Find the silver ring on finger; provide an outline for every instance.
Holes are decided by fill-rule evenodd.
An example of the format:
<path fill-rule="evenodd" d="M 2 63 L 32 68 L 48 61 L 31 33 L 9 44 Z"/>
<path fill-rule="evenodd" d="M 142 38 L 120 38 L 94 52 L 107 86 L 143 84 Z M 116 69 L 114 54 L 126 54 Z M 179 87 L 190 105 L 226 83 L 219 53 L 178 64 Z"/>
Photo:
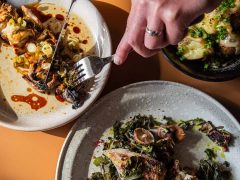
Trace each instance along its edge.
<path fill-rule="evenodd" d="M 149 35 L 154 37 L 155 36 L 161 36 L 162 35 L 162 31 L 158 31 L 150 30 L 147 26 L 146 29 L 146 33 Z"/>

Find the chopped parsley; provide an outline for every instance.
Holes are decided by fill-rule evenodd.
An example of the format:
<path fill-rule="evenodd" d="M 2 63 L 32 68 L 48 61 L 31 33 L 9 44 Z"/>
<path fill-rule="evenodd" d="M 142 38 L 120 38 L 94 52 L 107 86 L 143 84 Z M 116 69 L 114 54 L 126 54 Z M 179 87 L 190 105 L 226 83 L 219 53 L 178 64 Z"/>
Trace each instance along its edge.
<path fill-rule="evenodd" d="M 191 28 L 190 31 L 191 37 L 196 38 L 201 38 L 205 40 L 206 42 L 205 47 L 209 49 L 212 48 L 213 48 L 214 44 L 215 46 L 216 40 L 215 36 L 207 33 L 203 28 L 199 27 L 193 27 L 195 28 Z"/>
<path fill-rule="evenodd" d="M 209 63 L 205 63 L 204 66 L 204 70 L 207 70 L 209 67 Z"/>
<path fill-rule="evenodd" d="M 213 48 L 216 43 L 215 36 L 213 35 L 207 35 L 209 36 L 205 39 L 206 41 L 205 47 L 209 49 Z M 208 55 L 207 53 L 206 55 Z"/>
<path fill-rule="evenodd" d="M 177 55 L 183 55 L 184 51 L 185 53 L 185 48 L 181 47 L 179 47 L 177 51 Z"/>
<path fill-rule="evenodd" d="M 201 28 L 197 27 L 193 27 L 195 28 L 191 28 L 190 31 L 191 37 L 196 38 L 201 38 L 206 39 L 209 35 L 204 29 L 200 27 Z"/>
<path fill-rule="evenodd" d="M 217 41 L 223 40 L 227 37 L 228 33 L 226 29 L 222 26 L 218 26 L 216 27 L 217 33 Z"/>
<path fill-rule="evenodd" d="M 235 6 L 235 0 L 224 0 L 220 5 L 218 8 L 218 9 L 221 13 L 225 13 L 228 9 L 236 7 Z"/>
<path fill-rule="evenodd" d="M 186 49 L 183 47 L 178 47 L 176 54 L 179 56 L 181 61 L 184 61 L 186 59 L 183 55 Z"/>

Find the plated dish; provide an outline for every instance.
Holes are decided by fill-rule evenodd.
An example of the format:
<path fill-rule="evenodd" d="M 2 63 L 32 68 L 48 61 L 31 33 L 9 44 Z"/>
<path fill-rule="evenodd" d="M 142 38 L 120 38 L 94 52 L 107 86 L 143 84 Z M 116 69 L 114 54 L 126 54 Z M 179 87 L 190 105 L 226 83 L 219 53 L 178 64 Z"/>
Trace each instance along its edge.
<path fill-rule="evenodd" d="M 70 5 L 70 1 L 66 0 L 61 0 L 57 1 L 53 0 L 44 0 L 39 4 L 30 5 L 19 7 L 23 10 L 17 10 L 17 16 L 13 7 L 7 6 L 11 12 L 6 14 L 8 20 L 3 21 L 3 32 L 7 32 L 5 28 L 13 30 L 2 42 L 0 57 L 1 57 L 0 66 L 0 125 L 19 130 L 44 130 L 53 128 L 65 124 L 78 116 L 86 110 L 95 100 L 102 90 L 107 80 L 110 68 L 110 65 L 106 66 L 103 70 L 97 77 L 79 87 L 74 88 L 71 82 L 70 73 L 72 76 L 71 66 L 77 59 L 89 54 L 93 54 L 104 57 L 111 55 L 111 42 L 108 29 L 104 21 L 99 13 L 92 3 L 86 0 L 77 1 L 73 7 L 69 21 L 66 29 L 67 33 L 63 38 L 59 53 L 50 77 L 48 85 L 48 90 L 43 92 L 38 86 L 42 80 L 46 75 L 46 70 L 48 69 L 52 51 L 66 12 L 66 8 Z M 12 37 L 17 38 L 18 42 L 12 42 Z M 16 1 L 17 5 L 21 1 Z"/>
<path fill-rule="evenodd" d="M 233 136 L 222 127 L 215 127 L 212 122 L 203 120 L 198 118 L 186 121 L 180 120 L 174 120 L 170 117 L 163 117 L 162 121 L 157 121 L 154 117 L 150 116 L 137 115 L 124 123 L 117 121 L 108 133 L 110 135 L 99 140 L 103 145 L 102 155 L 93 158 L 93 164 L 101 170 L 98 172 L 93 172 L 89 180 L 132 179 L 131 180 L 137 179 L 156 180 L 164 179 L 177 180 L 204 180 L 211 179 L 222 180 L 231 179 L 231 172 L 229 163 L 227 161 L 221 162 L 217 160 L 219 154 L 224 157 L 224 151 L 228 151 L 228 148 Z M 181 162 L 177 159 L 174 156 L 177 150 L 176 144 L 181 144 L 185 140 L 188 131 L 190 136 L 193 131 L 198 131 L 203 133 L 217 146 L 205 149 L 206 157 L 200 160 L 197 167 L 183 167 Z"/>
<path fill-rule="evenodd" d="M 56 58 L 57 59 L 54 63 L 45 88 L 45 80 L 49 70 L 57 40 L 63 25 L 65 11 L 58 14 L 43 13 L 40 8 L 48 6 L 48 9 L 61 9 L 55 4 L 41 4 L 23 5 L 19 8 L 16 8 L 9 4 L 2 1 L 0 3 L 0 13 L 1 17 L 0 22 L 0 31 L 2 42 L 12 47 L 16 55 L 13 60 L 13 64 L 17 71 L 22 74 L 22 78 L 28 82 L 33 88 L 42 93 L 46 93 L 53 91 L 58 99 L 58 100 L 65 101 L 72 103 L 74 109 L 78 108 L 82 105 L 86 92 L 81 88 L 75 86 L 74 81 L 76 74 L 72 67 L 74 63 L 81 59 L 82 57 L 93 54 L 96 50 L 92 49 L 89 53 L 85 51 L 85 46 L 89 46 L 88 44 L 92 45 L 92 36 L 90 32 L 83 32 L 89 35 L 83 39 L 79 35 L 81 30 L 79 25 L 81 23 L 77 16 L 73 17 L 74 20 L 68 22 L 67 27 L 65 27 L 66 31 L 60 43 Z M 20 100 L 20 97 L 14 96 L 12 99 L 16 101 Z M 38 106 L 40 109 L 41 105 Z"/>
<path fill-rule="evenodd" d="M 179 43 L 177 48 L 178 50 L 177 54 L 180 56 L 180 60 L 198 60 L 203 61 L 203 68 L 206 70 L 216 69 L 228 66 L 235 59 L 231 59 L 231 56 L 235 56 L 240 54 L 240 9 L 240 2 L 237 0 L 224 0 L 217 9 L 205 15 L 201 22 L 189 27 L 187 36 Z"/>
<path fill-rule="evenodd" d="M 206 176 L 197 168 L 204 169 L 210 164 L 212 172 L 208 171 L 210 176 L 217 172 L 218 167 L 223 167 L 224 175 L 230 172 L 232 179 L 239 179 L 240 175 L 237 169 L 238 159 L 237 155 L 240 151 L 239 147 L 240 141 L 239 137 L 240 133 L 240 128 L 238 123 L 234 118 L 224 107 L 207 95 L 195 89 L 176 83 L 160 81 L 155 81 L 151 82 L 145 82 L 129 85 L 113 92 L 103 98 L 81 117 L 69 134 L 65 142 L 60 155 L 56 175 L 56 180 L 79 179 L 93 178 L 93 174 L 99 179 L 103 173 L 102 168 L 108 172 L 108 167 L 111 167 L 112 171 L 118 177 L 121 173 L 122 179 L 124 174 L 130 174 L 133 167 L 139 167 L 140 176 L 144 174 L 149 176 L 158 173 L 157 178 L 162 179 L 170 178 L 169 173 L 181 179 L 182 175 L 189 177 L 203 179 L 199 175 Z M 209 160 L 205 152 L 217 155 L 217 159 Z M 183 167 L 195 168 L 195 171 L 189 171 Z M 234 144 L 230 144 L 228 149 L 226 149 L 228 143 L 230 139 Z M 136 166 L 135 160 L 142 163 L 142 165 Z M 230 167 L 226 167 L 225 161 L 229 162 Z M 167 138 L 163 134 L 168 133 Z M 193 131 L 191 127 L 195 124 Z M 151 142 L 150 146 L 145 144 Z M 225 143 L 218 143 L 218 140 Z M 130 159 L 133 164 L 129 163 Z"/>
<path fill-rule="evenodd" d="M 167 47 L 164 51 L 172 63 L 186 73 L 195 77 L 202 79 L 216 81 L 227 80 L 235 77 L 239 75 L 238 71 L 239 67 L 240 41 L 240 20 L 239 12 L 240 2 L 237 0 L 224 0 L 217 9 L 209 13 L 204 15 L 203 19 L 198 23 L 193 25 L 188 28 L 188 32 L 185 38 L 175 47 Z"/>

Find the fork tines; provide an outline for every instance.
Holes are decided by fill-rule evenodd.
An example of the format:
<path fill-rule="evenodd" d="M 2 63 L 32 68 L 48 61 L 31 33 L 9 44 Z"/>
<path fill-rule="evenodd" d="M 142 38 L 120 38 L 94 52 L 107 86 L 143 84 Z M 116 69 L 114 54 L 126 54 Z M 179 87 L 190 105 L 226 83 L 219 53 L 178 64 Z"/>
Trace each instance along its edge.
<path fill-rule="evenodd" d="M 81 62 L 78 62 L 74 64 L 73 67 L 75 71 L 76 75 L 74 80 L 73 81 L 73 86 L 76 87 L 80 85 L 85 79 L 84 77 L 86 74 L 82 72 L 84 72 L 83 65 Z"/>

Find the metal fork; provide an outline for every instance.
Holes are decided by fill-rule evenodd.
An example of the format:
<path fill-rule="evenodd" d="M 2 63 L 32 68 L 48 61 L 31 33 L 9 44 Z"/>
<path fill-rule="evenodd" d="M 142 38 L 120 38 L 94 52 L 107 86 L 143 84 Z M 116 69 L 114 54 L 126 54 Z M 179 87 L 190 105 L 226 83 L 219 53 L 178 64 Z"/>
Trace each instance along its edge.
<path fill-rule="evenodd" d="M 104 66 L 114 60 L 114 55 L 108 57 L 102 58 L 95 56 L 89 56 L 85 57 L 77 62 L 73 65 L 74 69 L 75 70 L 77 75 L 76 76 L 73 81 L 74 84 L 73 85 L 74 87 L 78 87 L 83 82 L 92 78 L 101 72 Z"/>

